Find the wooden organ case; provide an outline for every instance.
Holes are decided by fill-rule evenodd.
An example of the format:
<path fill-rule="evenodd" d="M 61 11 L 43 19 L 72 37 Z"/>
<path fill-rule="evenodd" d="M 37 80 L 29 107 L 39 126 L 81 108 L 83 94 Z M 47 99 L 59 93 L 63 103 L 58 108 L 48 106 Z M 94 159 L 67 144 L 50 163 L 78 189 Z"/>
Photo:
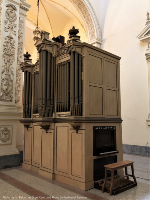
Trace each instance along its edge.
<path fill-rule="evenodd" d="M 99 174 L 99 169 L 103 170 L 103 166 L 96 165 L 95 163 L 102 163 L 100 159 L 107 162 L 103 164 L 109 164 L 109 160 L 114 160 L 111 156 L 115 156 L 115 160 L 120 161 L 123 159 L 122 148 L 122 141 L 120 93 L 120 57 L 112 54 L 101 49 L 80 41 L 80 37 L 77 36 L 78 30 L 73 27 L 70 31 L 70 39 L 67 43 L 63 45 L 57 41 L 49 39 L 49 33 L 43 31 L 41 34 L 41 39 L 36 42 L 36 46 L 39 53 L 39 61 L 33 64 L 29 54 L 26 52 L 24 62 L 20 65 L 24 74 L 24 87 L 23 110 L 23 118 L 19 121 L 24 124 L 24 150 L 23 167 L 37 172 L 41 175 L 51 179 L 55 179 L 83 190 L 87 190 L 94 187 L 94 181 L 96 176 L 94 170 Z M 96 141 L 104 139 L 107 140 L 107 134 L 109 142 L 106 141 L 93 144 Z M 103 143 L 102 148 L 98 145 Z M 112 146 L 108 149 L 107 145 Z M 101 133 L 105 135 L 96 135 Z"/>

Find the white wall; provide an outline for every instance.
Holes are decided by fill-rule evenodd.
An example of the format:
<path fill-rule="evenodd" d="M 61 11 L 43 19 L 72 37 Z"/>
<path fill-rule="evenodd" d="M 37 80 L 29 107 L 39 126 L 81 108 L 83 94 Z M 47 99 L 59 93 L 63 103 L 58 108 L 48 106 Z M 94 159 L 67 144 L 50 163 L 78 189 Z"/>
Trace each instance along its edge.
<path fill-rule="evenodd" d="M 148 118 L 149 110 L 148 99 L 149 101 L 148 90 L 148 69 L 146 60 L 145 56 L 147 45 L 146 47 L 146 43 L 141 43 L 137 37 L 144 28 L 146 21 L 146 14 L 150 9 L 150 1 L 148 0 L 140 1 L 142 0 L 90 0 L 99 20 L 102 33 L 102 49 L 108 51 L 121 57 L 121 96 L 123 127 L 123 143 L 125 144 L 145 146 L 148 144 L 150 147 L 150 134 L 148 126 L 146 120 Z"/>

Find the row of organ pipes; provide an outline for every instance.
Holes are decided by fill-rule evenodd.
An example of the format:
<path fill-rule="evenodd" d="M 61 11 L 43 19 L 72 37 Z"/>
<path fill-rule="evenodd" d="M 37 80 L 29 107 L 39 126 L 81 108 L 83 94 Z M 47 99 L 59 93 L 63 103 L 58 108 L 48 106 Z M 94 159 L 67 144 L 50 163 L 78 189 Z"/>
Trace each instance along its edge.
<path fill-rule="evenodd" d="M 24 84 L 23 117 L 26 118 L 31 118 L 33 114 L 37 114 L 41 117 L 54 117 L 55 113 L 68 112 L 70 116 L 81 116 L 82 114 L 82 68 L 82 55 L 74 51 L 70 51 L 66 53 L 67 59 L 59 59 L 59 63 L 56 63 L 57 57 L 61 56 L 60 55 L 59 49 L 62 49 L 67 46 L 68 48 L 72 46 L 71 39 L 69 44 L 65 46 L 57 42 L 45 38 L 36 42 L 36 46 L 38 50 L 39 54 L 39 61 L 32 65 L 32 59 L 30 59 L 30 54 L 26 53 L 24 56 L 24 61 L 21 65 L 22 70 L 24 73 Z M 56 52 L 54 56 L 53 50 L 50 53 L 48 46 L 49 44 L 52 49 L 55 48 L 57 49 L 57 54 Z M 47 48 L 44 49 L 40 47 L 46 42 Z M 75 37 L 74 34 L 74 40 L 79 38 L 79 36 Z M 46 35 L 46 32 L 43 31 L 43 34 Z M 45 36 L 41 35 L 41 39 Z"/>

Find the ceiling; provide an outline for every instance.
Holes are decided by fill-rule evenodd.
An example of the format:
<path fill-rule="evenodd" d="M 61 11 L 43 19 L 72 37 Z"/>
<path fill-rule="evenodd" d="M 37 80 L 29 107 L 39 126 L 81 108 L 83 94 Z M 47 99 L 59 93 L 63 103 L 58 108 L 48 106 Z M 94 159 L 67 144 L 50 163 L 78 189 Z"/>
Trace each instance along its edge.
<path fill-rule="evenodd" d="M 50 38 L 60 36 L 58 35 L 63 35 L 65 38 L 65 43 L 68 39 L 69 28 L 70 29 L 74 26 L 79 29 L 79 34 L 81 37 L 81 41 L 86 42 L 87 42 L 88 38 L 87 37 L 87 33 L 83 23 L 82 19 L 77 10 L 69 0 L 40 0 L 39 8 L 39 26 L 41 29 L 46 31 L 50 33 Z M 33 39 L 33 30 L 35 29 L 37 21 L 37 10 L 38 12 L 37 5 L 37 0 L 27 0 L 27 3 L 31 5 L 30 9 L 27 13 L 26 23 L 25 42 L 25 51 L 28 51 L 32 56 L 33 62 L 36 60 L 34 43 L 32 37 Z"/>

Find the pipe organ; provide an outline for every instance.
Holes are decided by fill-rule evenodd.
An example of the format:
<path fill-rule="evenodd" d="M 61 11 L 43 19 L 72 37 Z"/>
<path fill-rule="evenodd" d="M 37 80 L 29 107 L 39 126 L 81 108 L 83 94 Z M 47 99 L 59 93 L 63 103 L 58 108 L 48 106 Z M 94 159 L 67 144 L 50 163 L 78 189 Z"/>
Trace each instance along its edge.
<path fill-rule="evenodd" d="M 37 111 L 38 111 L 40 117 L 51 117 L 53 116 L 54 102 L 54 68 L 56 60 L 56 58 L 52 56 L 52 53 L 51 53 L 46 50 L 40 50 L 39 53 L 39 78 L 35 87 L 38 92 L 39 89 L 38 100 L 38 107 Z M 35 114 L 34 112 L 33 114 Z"/>
<path fill-rule="evenodd" d="M 23 167 L 27 169 L 35 171 L 42 175 L 65 183 L 79 188 L 83 190 L 87 190 L 94 187 L 95 174 L 94 171 L 96 167 L 96 174 L 101 174 L 102 166 L 98 169 L 95 163 L 102 163 L 100 159 L 102 159 L 104 164 L 108 164 L 113 160 L 122 161 L 122 153 L 121 109 L 120 98 L 120 57 L 93 46 L 86 43 L 82 43 L 78 35 L 78 30 L 73 27 L 69 32 L 70 38 L 65 45 L 62 36 L 49 40 L 49 33 L 42 31 L 41 38 L 35 44 L 39 54 L 39 59 L 34 65 L 28 53 L 24 54 L 25 59 L 21 66 L 22 71 L 24 72 L 23 117 L 20 122 L 24 124 L 24 154 Z"/>

